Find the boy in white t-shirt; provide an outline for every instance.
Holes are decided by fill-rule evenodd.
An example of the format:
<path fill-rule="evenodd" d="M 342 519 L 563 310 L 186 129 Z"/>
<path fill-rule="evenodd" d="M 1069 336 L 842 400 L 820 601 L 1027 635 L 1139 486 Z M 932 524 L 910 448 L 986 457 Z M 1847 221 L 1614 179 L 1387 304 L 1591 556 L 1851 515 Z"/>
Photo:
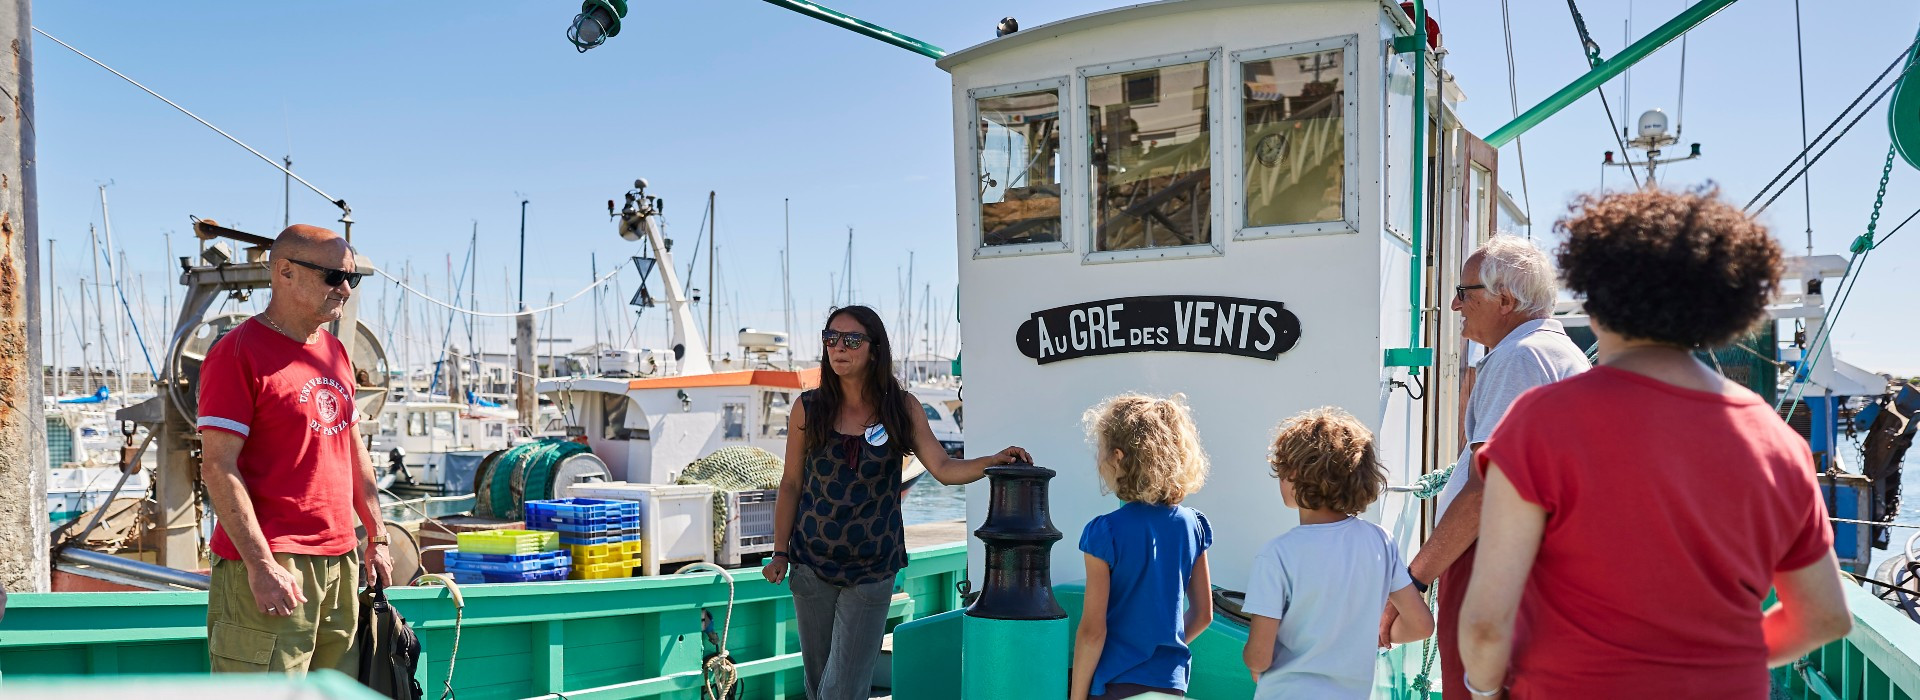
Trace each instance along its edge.
<path fill-rule="evenodd" d="M 1401 613 L 1390 632 L 1393 643 L 1415 642 L 1433 633 L 1435 622 L 1420 592 L 1413 585 L 1391 535 L 1377 525 L 1355 518 L 1382 494 L 1387 477 L 1375 454 L 1369 430 L 1344 410 L 1328 407 L 1304 412 L 1283 422 L 1269 460 L 1286 505 L 1299 511 L 1300 525 L 1266 543 L 1255 558 L 1243 610 L 1253 619 L 1243 658 L 1257 681 L 1256 698 L 1369 698 L 1377 655 L 1379 612 L 1388 601 Z"/>

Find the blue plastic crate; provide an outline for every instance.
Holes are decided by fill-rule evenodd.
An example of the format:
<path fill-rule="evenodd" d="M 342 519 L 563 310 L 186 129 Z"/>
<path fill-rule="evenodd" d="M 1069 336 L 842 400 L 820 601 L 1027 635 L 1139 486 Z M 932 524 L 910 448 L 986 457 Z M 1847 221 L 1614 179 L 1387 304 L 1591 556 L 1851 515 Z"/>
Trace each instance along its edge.
<path fill-rule="evenodd" d="M 565 536 L 595 535 L 599 536 L 638 533 L 642 527 L 638 517 L 611 520 L 601 523 L 588 524 L 542 523 L 529 522 L 528 527 L 538 530 L 558 532 Z"/>
<path fill-rule="evenodd" d="M 637 530 L 621 534 L 605 535 L 595 535 L 564 533 L 560 534 L 560 542 L 564 546 L 608 544 L 606 543 L 636 541 L 640 539 L 640 533 Z"/>
<path fill-rule="evenodd" d="M 571 569 L 565 568 L 513 573 L 473 571 L 449 568 L 448 572 L 458 584 L 505 583 L 518 583 L 544 581 L 565 581 Z"/>
<path fill-rule="evenodd" d="M 581 498 L 568 498 L 530 501 L 526 503 L 525 519 L 529 526 L 538 529 L 560 529 L 552 526 L 572 526 L 576 529 L 580 527 L 604 524 L 615 524 L 630 520 L 637 523 L 640 516 L 640 504 L 636 501 Z"/>
<path fill-rule="evenodd" d="M 567 557 L 571 554 L 564 550 L 558 550 L 525 554 L 505 554 L 470 552 L 458 549 L 453 549 L 446 552 L 447 560 L 459 559 L 473 561 L 517 563 L 521 562 L 550 560 L 556 557 Z"/>
<path fill-rule="evenodd" d="M 571 555 L 566 552 L 547 552 L 529 555 L 506 555 L 464 554 L 455 549 L 445 554 L 445 563 L 448 570 L 463 570 L 475 572 L 492 572 L 499 573 L 532 572 L 554 569 L 565 569 L 571 566 Z"/>

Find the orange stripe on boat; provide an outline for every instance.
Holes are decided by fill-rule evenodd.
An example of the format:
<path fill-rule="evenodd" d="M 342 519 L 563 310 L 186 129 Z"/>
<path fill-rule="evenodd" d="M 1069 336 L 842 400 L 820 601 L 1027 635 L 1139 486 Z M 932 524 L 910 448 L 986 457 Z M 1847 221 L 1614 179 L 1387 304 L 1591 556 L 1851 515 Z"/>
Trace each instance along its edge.
<path fill-rule="evenodd" d="M 629 382 L 629 389 L 655 389 L 745 386 L 765 386 L 804 390 L 818 387 L 820 378 L 820 368 L 812 368 L 796 371 L 770 370 L 747 370 L 686 376 L 634 379 Z"/>

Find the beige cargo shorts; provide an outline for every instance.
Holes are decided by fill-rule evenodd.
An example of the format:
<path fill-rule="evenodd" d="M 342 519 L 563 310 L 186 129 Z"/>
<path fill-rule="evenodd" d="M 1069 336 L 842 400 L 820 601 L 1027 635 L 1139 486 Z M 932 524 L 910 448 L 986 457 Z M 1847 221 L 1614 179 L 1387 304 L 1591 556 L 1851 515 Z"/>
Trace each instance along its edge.
<path fill-rule="evenodd" d="M 275 562 L 292 574 L 306 601 L 289 616 L 271 616 L 260 611 L 250 587 L 247 568 L 243 562 L 214 557 L 208 603 L 208 640 L 212 672 L 281 672 L 297 674 L 320 669 L 335 669 L 354 677 L 358 670 L 358 657 L 353 648 L 359 610 L 357 590 L 361 579 L 358 551 L 336 556 L 274 553 Z"/>

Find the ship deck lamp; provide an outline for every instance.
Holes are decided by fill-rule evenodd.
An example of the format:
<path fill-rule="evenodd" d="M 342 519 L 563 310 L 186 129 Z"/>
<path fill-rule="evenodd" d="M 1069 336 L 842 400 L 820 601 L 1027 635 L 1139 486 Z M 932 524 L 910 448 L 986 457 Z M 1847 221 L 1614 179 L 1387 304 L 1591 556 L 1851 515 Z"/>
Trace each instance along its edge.
<path fill-rule="evenodd" d="M 574 18 L 567 32 L 567 39 L 582 53 L 603 43 L 620 32 L 621 20 L 628 12 L 626 0 L 585 0 L 582 4 L 580 13 Z"/>

